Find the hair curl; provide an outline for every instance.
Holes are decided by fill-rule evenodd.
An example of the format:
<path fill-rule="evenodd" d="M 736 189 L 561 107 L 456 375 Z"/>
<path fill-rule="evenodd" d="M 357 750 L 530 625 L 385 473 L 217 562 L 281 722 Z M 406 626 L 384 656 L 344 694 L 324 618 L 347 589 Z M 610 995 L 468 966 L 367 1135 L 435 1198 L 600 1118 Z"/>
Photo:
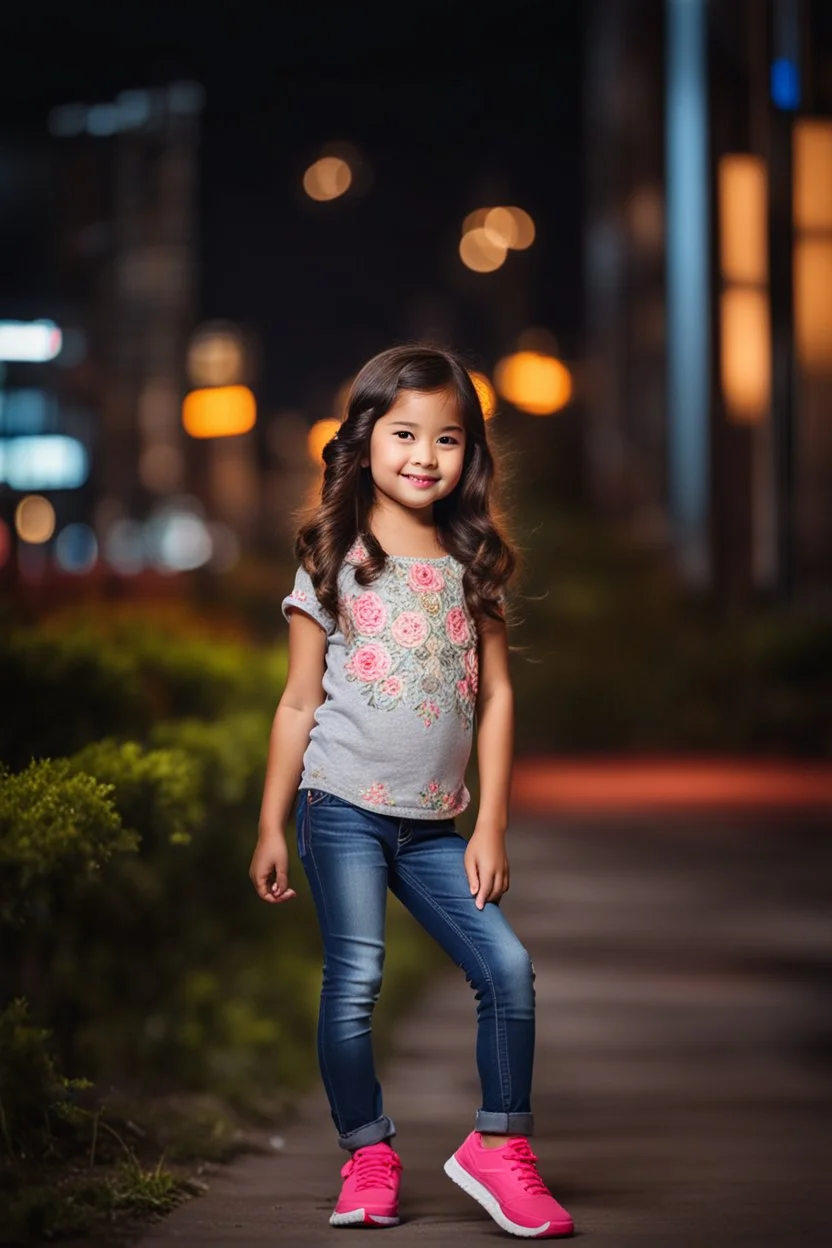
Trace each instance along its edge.
<path fill-rule="evenodd" d="M 496 466 L 487 439 L 481 402 L 466 367 L 453 352 L 436 347 L 418 344 L 393 347 L 372 358 L 357 374 L 349 393 L 344 421 L 323 450 L 324 470 L 320 503 L 315 515 L 298 529 L 294 552 L 311 577 L 321 606 L 336 619 L 339 611 L 338 574 L 346 555 L 359 535 L 370 557 L 355 569 L 356 579 L 363 587 L 373 582 L 385 567 L 386 554 L 368 527 L 374 499 L 374 488 L 369 468 L 362 468 L 362 459 L 369 455 L 370 437 L 376 421 L 390 410 L 402 390 L 429 393 L 446 391 L 453 395 L 466 435 L 462 477 L 452 492 L 434 505 L 434 521 L 441 546 L 464 567 L 463 585 L 467 606 L 475 620 L 504 618 L 503 592 L 516 567 L 518 558 L 502 530 L 491 495 Z"/>

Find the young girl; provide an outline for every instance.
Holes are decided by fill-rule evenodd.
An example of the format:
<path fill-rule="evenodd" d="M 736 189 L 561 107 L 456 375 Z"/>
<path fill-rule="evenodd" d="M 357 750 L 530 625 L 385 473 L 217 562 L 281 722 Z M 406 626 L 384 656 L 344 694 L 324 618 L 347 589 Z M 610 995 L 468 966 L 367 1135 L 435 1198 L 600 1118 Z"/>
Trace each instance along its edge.
<path fill-rule="evenodd" d="M 571 1234 L 573 1220 L 546 1189 L 528 1141 L 533 1126 L 530 1099 L 534 1038 L 534 976 L 529 956 L 498 907 L 510 881 L 506 839 L 513 740 L 513 701 L 502 603 L 516 559 L 490 512 L 493 465 L 478 395 L 463 364 L 448 351 L 408 346 L 389 349 L 366 363 L 352 386 L 343 423 L 327 447 L 320 509 L 299 532 L 295 549 L 300 563 L 292 593 L 282 603 L 289 626 L 289 673 L 274 721 L 251 879 L 262 900 L 280 904 L 297 895 L 288 882 L 286 829 L 297 790 L 296 823 L 299 855 L 314 899 L 325 951 L 318 1031 L 318 1061 L 341 1147 L 352 1154 L 341 1171 L 344 1183 L 330 1224 L 397 1225 L 400 1160 L 390 1143 L 396 1128 L 384 1111 L 373 1059 L 370 1022 L 382 981 L 386 895 L 388 887 L 465 972 L 477 1000 L 477 1063 L 483 1095 L 472 1132 L 443 1167 L 451 1179 L 482 1204 L 503 1229 L 524 1238 Z M 480 787 L 477 823 L 467 843 L 453 822 L 470 801 L 464 781 L 476 716 Z"/>

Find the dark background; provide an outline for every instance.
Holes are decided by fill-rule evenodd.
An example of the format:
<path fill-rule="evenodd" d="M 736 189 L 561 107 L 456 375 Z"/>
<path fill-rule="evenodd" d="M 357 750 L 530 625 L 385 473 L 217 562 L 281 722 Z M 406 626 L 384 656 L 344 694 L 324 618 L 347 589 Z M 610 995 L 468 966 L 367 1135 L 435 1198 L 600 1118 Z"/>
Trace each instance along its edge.
<path fill-rule="evenodd" d="M 453 342 L 477 363 L 504 351 L 506 339 L 535 323 L 552 330 L 564 355 L 573 354 L 581 327 L 582 127 L 583 6 L 571 0 L 547 4 L 516 3 L 508 8 L 451 3 L 413 7 L 312 5 L 281 12 L 246 3 L 209 13 L 158 5 L 74 6 L 69 10 L 18 9 L 6 17 L 0 101 L 7 134 L 44 130 L 50 106 L 76 100 L 94 104 L 126 89 L 194 78 L 206 89 L 201 126 L 201 314 L 248 324 L 262 343 L 261 397 L 267 404 L 316 406 L 370 355 L 394 340 L 418 336 Z M 493 202 L 517 203 L 531 213 L 538 229 L 535 245 L 497 273 L 485 277 L 462 268 L 457 251 L 462 218 L 476 207 Z M 352 143 L 364 159 L 364 188 L 334 203 L 314 204 L 301 190 L 302 171 L 333 141 Z"/>

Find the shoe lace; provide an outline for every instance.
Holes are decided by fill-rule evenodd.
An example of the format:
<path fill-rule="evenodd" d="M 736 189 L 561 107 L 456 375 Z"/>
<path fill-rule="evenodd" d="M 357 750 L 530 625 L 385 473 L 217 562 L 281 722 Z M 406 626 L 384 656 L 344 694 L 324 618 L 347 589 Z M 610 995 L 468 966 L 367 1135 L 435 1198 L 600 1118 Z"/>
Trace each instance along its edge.
<path fill-rule="evenodd" d="M 357 1190 L 382 1187 L 395 1188 L 395 1172 L 402 1170 L 402 1164 L 396 1153 L 392 1149 L 382 1152 L 377 1150 L 367 1151 L 358 1148 L 341 1172 L 345 1178 L 355 1173 L 355 1186 Z"/>
<path fill-rule="evenodd" d="M 518 1177 L 525 1190 L 535 1195 L 542 1194 L 549 1195 L 548 1189 L 542 1179 L 536 1167 L 538 1159 L 531 1149 L 526 1139 L 518 1137 L 510 1141 L 505 1153 L 506 1159 L 511 1162 L 511 1170 L 519 1172 Z"/>

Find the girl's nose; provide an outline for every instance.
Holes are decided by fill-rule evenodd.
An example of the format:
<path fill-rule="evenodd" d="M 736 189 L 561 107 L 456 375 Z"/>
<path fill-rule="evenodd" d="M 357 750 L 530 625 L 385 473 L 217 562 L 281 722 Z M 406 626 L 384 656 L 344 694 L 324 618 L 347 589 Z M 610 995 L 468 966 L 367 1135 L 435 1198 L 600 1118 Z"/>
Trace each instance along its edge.
<path fill-rule="evenodd" d="M 425 447 L 415 447 L 412 459 L 414 463 L 425 467 L 435 465 L 436 460 L 434 448 L 431 444 Z"/>

